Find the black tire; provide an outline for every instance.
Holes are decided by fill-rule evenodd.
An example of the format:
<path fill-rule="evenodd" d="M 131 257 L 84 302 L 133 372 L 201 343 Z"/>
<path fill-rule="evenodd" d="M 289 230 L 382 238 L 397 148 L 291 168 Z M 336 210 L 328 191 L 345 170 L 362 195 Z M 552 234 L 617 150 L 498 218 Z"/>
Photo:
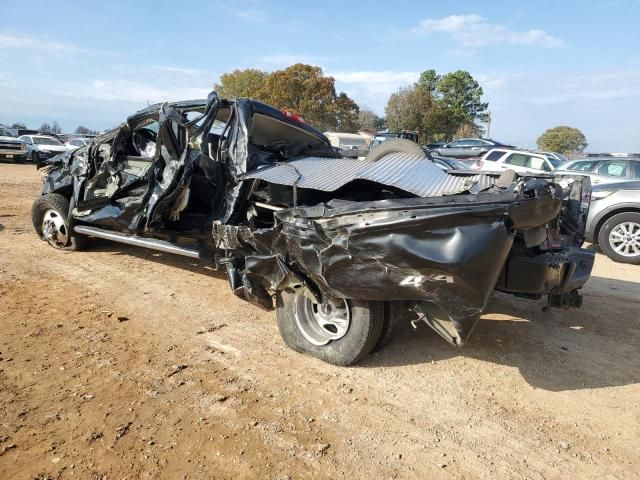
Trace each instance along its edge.
<path fill-rule="evenodd" d="M 394 139 L 392 140 L 387 140 L 374 147 L 368 154 L 365 159 L 365 161 L 375 162 L 387 155 L 394 153 L 407 153 L 419 155 L 428 158 L 427 154 L 419 144 L 407 139 Z"/>
<path fill-rule="evenodd" d="M 39 161 L 37 153 L 34 150 L 31 154 L 31 162 L 35 164 L 37 164 Z"/>
<path fill-rule="evenodd" d="M 315 345 L 305 338 L 296 321 L 296 307 L 298 296 L 303 293 L 286 291 L 278 293 L 276 315 L 280 334 L 287 346 L 300 353 L 309 354 L 331 364 L 342 366 L 347 366 L 358 362 L 372 351 L 380 339 L 384 322 L 384 306 L 383 302 L 351 300 L 346 301 L 350 314 L 350 322 L 349 327 L 345 335 L 337 340 L 333 340 L 324 345 Z"/>
<path fill-rule="evenodd" d="M 42 240 L 46 240 L 52 246 L 57 249 L 75 251 L 83 249 L 86 244 L 87 238 L 74 232 L 68 228 L 69 223 L 68 219 L 69 207 L 69 200 L 60 194 L 53 193 L 42 196 L 35 200 L 32 206 L 32 222 L 35 230 Z M 62 242 L 55 242 L 46 238 L 43 232 L 43 222 L 45 213 L 49 211 L 54 211 L 64 223 L 65 231 L 66 241 Z"/>
<path fill-rule="evenodd" d="M 372 352 L 378 351 L 389 345 L 392 341 L 406 315 L 406 310 L 404 302 L 400 301 L 396 301 L 392 302 L 385 302 L 384 307 L 384 320 L 381 337 L 373 349 Z"/>
<path fill-rule="evenodd" d="M 631 223 L 640 226 L 640 212 L 625 212 L 613 216 L 605 221 L 600 230 L 598 236 L 598 242 L 601 249 L 609 258 L 616 262 L 640 265 L 640 253 L 627 256 L 621 254 L 616 251 L 610 241 L 611 232 L 618 228 L 623 224 L 627 224 Z M 640 237 L 635 237 L 637 242 L 640 242 Z M 636 227 L 634 232 L 639 232 L 638 227 Z M 632 251 L 631 246 L 629 251 Z"/>

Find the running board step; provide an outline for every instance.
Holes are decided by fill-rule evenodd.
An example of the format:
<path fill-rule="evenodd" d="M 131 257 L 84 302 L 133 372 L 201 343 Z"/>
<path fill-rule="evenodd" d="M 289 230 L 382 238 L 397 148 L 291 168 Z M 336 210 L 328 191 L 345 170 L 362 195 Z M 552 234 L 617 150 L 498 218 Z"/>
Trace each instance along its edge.
<path fill-rule="evenodd" d="M 160 251 L 199 259 L 203 257 L 202 251 L 195 249 L 182 247 L 166 241 L 129 235 L 105 230 L 93 227 L 83 226 L 75 226 L 74 231 L 81 234 L 105 239 L 126 244 Z"/>

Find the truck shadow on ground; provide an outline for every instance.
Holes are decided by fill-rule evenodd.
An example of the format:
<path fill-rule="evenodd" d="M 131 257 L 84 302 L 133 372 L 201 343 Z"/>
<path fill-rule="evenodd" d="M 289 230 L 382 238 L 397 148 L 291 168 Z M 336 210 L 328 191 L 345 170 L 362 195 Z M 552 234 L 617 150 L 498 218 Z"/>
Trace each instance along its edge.
<path fill-rule="evenodd" d="M 599 284 L 607 285 L 613 281 L 623 292 L 636 292 L 635 300 L 613 296 L 587 296 L 581 310 L 554 310 L 543 312 L 544 301 L 522 300 L 497 292 L 463 348 L 450 346 L 425 324 L 420 324 L 418 329 L 414 329 L 408 324 L 403 326 L 391 345 L 367 359 L 362 366 L 370 367 L 416 365 L 449 360 L 460 356 L 518 368 L 524 379 L 533 387 L 553 391 L 599 388 L 640 383 L 640 356 L 638 352 L 640 334 L 638 314 L 640 307 L 640 284 L 593 277 L 592 289 Z"/>
<path fill-rule="evenodd" d="M 103 252 L 115 255 L 130 256 L 145 260 L 151 261 L 156 263 L 212 278 L 227 280 L 226 270 L 224 268 L 216 269 L 213 262 L 203 259 L 194 259 L 173 254 L 156 251 L 140 247 L 123 244 L 100 239 L 92 238 L 88 247 L 88 251 L 95 252 Z"/>
<path fill-rule="evenodd" d="M 424 323 L 414 330 L 408 322 L 404 324 L 390 345 L 365 359 L 360 368 L 394 367 L 426 364 L 464 357 L 518 368 L 524 379 L 533 387 L 554 391 L 610 387 L 640 383 L 640 356 L 637 349 L 640 344 L 640 283 L 592 276 L 585 290 L 585 301 L 582 309 L 541 311 L 546 302 L 520 299 L 501 293 L 495 294 L 464 347 L 456 348 L 447 343 Z M 89 251 L 131 256 L 201 275 L 207 278 L 227 281 L 225 269 L 213 270 L 213 263 L 116 243 L 93 239 Z"/>

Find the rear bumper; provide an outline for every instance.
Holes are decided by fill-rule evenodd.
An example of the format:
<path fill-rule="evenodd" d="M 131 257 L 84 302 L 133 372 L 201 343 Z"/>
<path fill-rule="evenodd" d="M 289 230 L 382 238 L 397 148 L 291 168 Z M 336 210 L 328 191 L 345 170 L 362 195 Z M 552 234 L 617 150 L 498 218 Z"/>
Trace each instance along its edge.
<path fill-rule="evenodd" d="M 584 286 L 591 273 L 596 253 L 575 246 L 561 251 L 544 253 L 539 255 L 511 255 L 507 260 L 496 286 L 496 290 L 533 297 L 540 297 L 544 295 L 565 295 Z"/>
<path fill-rule="evenodd" d="M 10 159 L 25 160 L 27 154 L 23 151 L 16 151 L 6 150 L 4 151 L 0 151 L 0 159 Z"/>

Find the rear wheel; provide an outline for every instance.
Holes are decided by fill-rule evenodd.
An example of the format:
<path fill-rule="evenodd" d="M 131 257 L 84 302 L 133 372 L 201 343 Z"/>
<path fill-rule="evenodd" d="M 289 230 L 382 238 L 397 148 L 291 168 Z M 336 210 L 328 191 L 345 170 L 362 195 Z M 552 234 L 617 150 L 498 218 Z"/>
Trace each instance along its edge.
<path fill-rule="evenodd" d="M 384 320 L 381 337 L 372 351 L 378 351 L 390 344 L 398 331 L 403 320 L 406 316 L 406 309 L 405 302 L 399 301 L 392 301 L 384 303 Z"/>
<path fill-rule="evenodd" d="M 301 292 L 285 292 L 279 294 L 276 313 L 281 336 L 289 347 L 301 353 L 306 353 L 333 364 L 346 366 L 356 363 L 372 351 L 381 337 L 384 321 L 384 306 L 382 302 L 338 299 L 327 301 L 321 304 L 315 302 Z"/>
<path fill-rule="evenodd" d="M 608 257 L 617 262 L 635 264 L 640 264 L 640 213 L 636 212 L 628 212 L 615 215 L 607 220 L 601 228 L 598 237 L 598 241 L 601 249 Z"/>
<path fill-rule="evenodd" d="M 32 207 L 32 220 L 35 230 L 42 239 L 47 241 L 53 248 L 68 250 L 80 250 L 85 246 L 86 238 L 71 231 L 69 227 L 68 217 L 69 207 L 69 202 L 64 196 L 57 194 L 48 194 L 37 198 Z"/>
<path fill-rule="evenodd" d="M 427 158 L 429 158 L 423 149 L 416 143 L 407 139 L 396 139 L 392 140 L 387 140 L 374 147 L 369 153 L 365 159 L 365 161 L 369 161 L 374 162 L 379 160 L 385 156 L 394 153 L 405 153 L 417 155 Z"/>

